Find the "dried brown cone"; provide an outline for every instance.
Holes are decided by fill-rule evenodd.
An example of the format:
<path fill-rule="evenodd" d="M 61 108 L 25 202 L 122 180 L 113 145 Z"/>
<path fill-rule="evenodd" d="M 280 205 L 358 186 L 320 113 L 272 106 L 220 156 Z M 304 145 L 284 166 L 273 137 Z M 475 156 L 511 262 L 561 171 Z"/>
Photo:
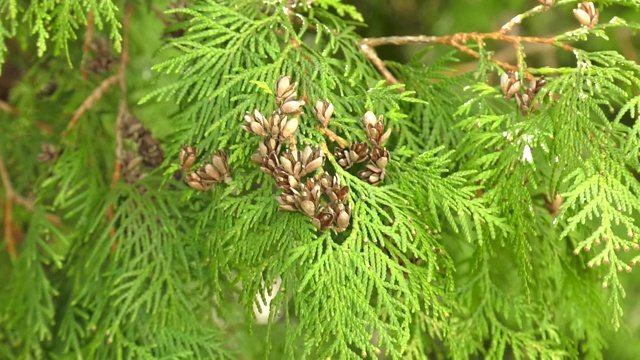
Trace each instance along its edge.
<path fill-rule="evenodd" d="M 510 71 L 504 73 L 501 75 L 500 84 L 502 92 L 505 98 L 509 99 L 515 95 L 520 90 L 521 86 L 521 81 L 519 80 L 519 76 L 517 71 Z"/>
<path fill-rule="evenodd" d="M 281 76 L 277 82 L 275 88 L 276 100 L 278 107 L 286 100 L 296 96 L 296 91 L 297 83 L 291 83 L 291 80 L 289 76 Z"/>
<path fill-rule="evenodd" d="M 329 210 L 330 209 L 334 219 L 335 224 L 334 225 L 336 232 L 342 232 L 346 230 L 349 224 L 351 216 L 351 204 L 345 204 L 340 201 L 335 201 L 330 204 Z"/>
<path fill-rule="evenodd" d="M 536 94 L 531 89 L 527 89 L 524 93 L 520 94 L 516 94 L 515 99 L 518 106 L 523 116 L 527 116 L 531 112 L 535 111 L 539 105 L 538 101 L 534 100 Z"/>
<path fill-rule="evenodd" d="M 39 153 L 37 157 L 38 161 L 43 162 L 53 161 L 58 159 L 61 153 L 57 150 L 55 146 L 49 143 L 42 143 L 41 146 L 41 152 Z"/>
<path fill-rule="evenodd" d="M 197 157 L 197 148 L 190 146 L 186 144 L 182 146 L 180 152 L 179 157 L 181 169 L 186 172 L 190 171 Z"/>
<path fill-rule="evenodd" d="M 297 100 L 293 97 L 291 97 L 287 99 L 280 105 L 279 110 L 282 114 L 289 115 L 296 115 L 301 113 L 302 112 L 302 108 L 305 104 L 305 100 Z"/>
<path fill-rule="evenodd" d="M 253 114 L 246 112 L 244 118 L 244 123 L 241 127 L 246 131 L 259 136 L 267 136 L 271 129 L 269 122 L 258 110 L 255 110 Z"/>
<path fill-rule="evenodd" d="M 140 167 L 143 161 L 142 157 L 127 149 L 122 155 L 121 161 L 122 165 L 121 172 L 122 176 L 126 183 L 131 184 L 139 180 L 142 176 Z"/>
<path fill-rule="evenodd" d="M 318 100 L 315 104 L 313 109 L 313 113 L 323 126 L 321 127 L 327 127 L 332 116 L 334 111 L 334 105 L 327 100 L 323 101 L 324 100 Z"/>
<path fill-rule="evenodd" d="M 279 204 L 279 209 L 286 211 L 298 211 L 296 199 L 296 195 L 295 195 L 291 192 L 285 192 L 281 194 L 276 198 Z"/>
<path fill-rule="evenodd" d="M 531 89 L 532 90 L 534 94 L 538 94 L 543 87 L 547 82 L 544 76 L 541 76 L 541 77 L 534 79 L 531 80 L 529 84 L 529 89 Z"/>
<path fill-rule="evenodd" d="M 334 156 L 339 165 L 343 168 L 347 169 L 353 166 L 354 164 L 363 162 L 369 159 L 369 153 L 368 155 L 369 148 L 367 144 L 363 142 L 356 142 L 347 149 L 336 147 L 334 150 Z"/>
<path fill-rule="evenodd" d="M 139 154 L 142 156 L 145 165 L 152 167 L 158 167 L 164 160 L 164 152 L 160 146 L 160 142 L 152 136 L 147 132 L 137 140 L 138 150 Z"/>
<path fill-rule="evenodd" d="M 573 10 L 574 15 L 579 22 L 584 26 L 590 29 L 597 25 L 599 20 L 599 10 L 597 10 L 592 2 L 583 2 L 577 5 L 577 9 Z"/>
<path fill-rule="evenodd" d="M 321 193 L 321 184 L 312 178 L 308 178 L 305 183 L 301 183 L 299 190 L 291 189 L 291 191 L 294 195 L 297 209 L 307 216 L 314 217 L 318 209 Z"/>
<path fill-rule="evenodd" d="M 158 167 L 164 160 L 164 153 L 160 145 L 160 142 L 152 136 L 150 132 L 137 117 L 129 113 L 127 113 L 120 124 L 119 130 L 124 138 L 132 140 L 137 144 L 139 153 L 143 158 L 145 165 L 152 167 Z"/>
<path fill-rule="evenodd" d="M 89 49 L 92 54 L 92 58 L 88 59 L 85 66 L 89 73 L 94 74 L 103 74 L 110 70 L 114 65 L 118 63 L 119 59 L 118 57 L 111 55 L 111 50 L 112 46 L 110 41 L 102 37 L 97 37 L 89 44 Z"/>
<path fill-rule="evenodd" d="M 379 169 L 381 169 L 384 171 L 390 159 L 390 154 L 385 148 L 375 147 L 372 152 L 371 159 L 372 163 Z"/>
<path fill-rule="evenodd" d="M 340 178 L 336 174 L 332 177 L 328 172 L 324 172 L 318 181 L 321 185 L 322 192 L 328 197 L 331 202 L 337 201 L 346 202 L 348 198 L 349 190 L 348 186 L 342 186 Z"/>
<path fill-rule="evenodd" d="M 304 150 L 300 151 L 289 149 L 280 157 L 280 167 L 288 174 L 293 176 L 300 181 L 301 177 L 313 172 L 322 166 L 323 162 L 323 155 L 320 149 L 316 147 L 312 148 L 310 146 L 306 146 Z"/>
<path fill-rule="evenodd" d="M 358 176 L 363 180 L 367 182 L 372 185 L 377 185 L 381 183 L 384 179 L 385 175 L 385 171 L 372 164 L 368 164 L 366 168 L 358 172 Z"/>
<path fill-rule="evenodd" d="M 312 218 L 312 223 L 319 231 L 324 231 L 330 228 L 333 224 L 335 218 L 333 213 L 328 209 L 323 206 L 321 206 L 318 210 L 316 215 Z"/>
<path fill-rule="evenodd" d="M 218 151 L 213 155 L 210 163 L 206 163 L 197 170 L 196 173 L 203 183 L 210 184 L 221 182 L 229 183 L 231 181 L 230 172 L 228 164 L 228 158 L 226 154 L 222 151 Z"/>
<path fill-rule="evenodd" d="M 387 141 L 391 133 L 391 129 L 388 129 L 385 133 L 384 128 L 383 116 L 381 114 L 377 119 L 372 111 L 367 111 L 363 117 L 362 122 L 366 132 L 368 140 L 375 145 L 378 146 L 382 145 L 383 143 Z"/>
<path fill-rule="evenodd" d="M 274 173 L 275 182 L 277 186 L 285 191 L 289 191 L 293 188 L 294 190 L 300 186 L 300 181 L 294 176 L 289 174 L 285 171 L 280 168 L 277 168 Z"/>
<path fill-rule="evenodd" d="M 200 191 L 207 191 L 211 189 L 211 184 L 206 182 L 196 173 L 191 173 L 186 176 L 184 181 L 187 185 L 193 189 Z"/>

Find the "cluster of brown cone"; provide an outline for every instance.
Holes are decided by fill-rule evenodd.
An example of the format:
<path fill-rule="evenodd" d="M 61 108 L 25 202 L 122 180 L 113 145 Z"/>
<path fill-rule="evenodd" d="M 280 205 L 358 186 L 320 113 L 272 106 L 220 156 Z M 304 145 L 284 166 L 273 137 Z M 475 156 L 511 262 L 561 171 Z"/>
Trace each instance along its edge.
<path fill-rule="evenodd" d="M 362 117 L 362 122 L 369 141 L 372 145 L 372 148 L 365 142 L 356 142 L 352 144 L 347 148 L 336 147 L 334 150 L 334 156 L 339 165 L 345 169 L 349 169 L 356 164 L 370 160 L 366 167 L 358 172 L 358 176 L 362 179 L 373 185 L 377 185 L 384 180 L 386 167 L 390 158 L 390 154 L 386 149 L 380 146 L 390 137 L 391 129 L 384 130 L 383 116 L 376 117 L 373 112 L 369 111 Z"/>
<path fill-rule="evenodd" d="M 212 156 L 210 161 L 205 163 L 199 167 L 195 172 L 191 170 L 197 158 L 198 149 L 184 144 L 180 151 L 179 159 L 182 171 L 187 174 L 184 178 L 185 183 L 190 187 L 196 190 L 203 191 L 207 191 L 211 189 L 214 184 L 221 182 L 229 183 L 231 180 L 230 171 L 228 163 L 228 158 L 225 152 L 219 151 Z"/>
<path fill-rule="evenodd" d="M 122 174 L 123 178 L 127 183 L 131 184 L 137 181 L 143 177 L 141 164 L 153 168 L 157 167 L 164 161 L 164 153 L 158 140 L 152 136 L 150 130 L 146 128 L 138 118 L 127 111 L 119 115 L 122 117 L 118 122 L 118 126 L 117 131 L 119 131 L 122 139 L 130 141 L 135 144 L 136 151 L 130 149 L 124 150 L 118 155 L 122 164 Z"/>
<path fill-rule="evenodd" d="M 348 202 L 349 188 L 341 185 L 339 176 L 332 176 L 326 171 L 320 176 L 313 176 L 324 164 L 324 155 L 319 147 L 306 146 L 301 150 L 296 149 L 296 134 L 299 123 L 299 116 L 306 101 L 297 98 L 297 83 L 291 83 L 290 77 L 282 76 L 277 82 L 275 88 L 276 103 L 278 107 L 268 118 L 255 109 L 254 113 L 246 113 L 242 127 L 246 131 L 262 138 L 258 146 L 258 151 L 250 158 L 266 173 L 273 177 L 277 186 L 283 191 L 277 198 L 280 210 L 300 212 L 311 219 L 314 226 L 321 231 L 329 229 L 341 232 L 347 229 L 351 216 L 351 207 Z M 313 112 L 321 122 L 328 123 L 333 111 L 333 105 L 326 101 L 319 101 L 314 107 Z M 290 145 L 286 150 L 281 149 L 287 140 Z"/>
<path fill-rule="evenodd" d="M 535 97 L 546 83 L 546 79 L 542 76 L 539 78 L 530 80 L 528 87 L 523 87 L 517 71 L 510 71 L 502 74 L 500 81 L 501 89 L 504 96 L 507 99 L 514 97 L 517 105 L 524 117 L 537 109 L 540 103 Z"/>

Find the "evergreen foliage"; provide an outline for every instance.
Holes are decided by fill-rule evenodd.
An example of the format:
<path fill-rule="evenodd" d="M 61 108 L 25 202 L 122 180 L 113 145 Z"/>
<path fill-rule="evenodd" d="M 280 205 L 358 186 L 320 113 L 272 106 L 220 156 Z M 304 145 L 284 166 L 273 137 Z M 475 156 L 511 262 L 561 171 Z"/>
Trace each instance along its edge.
<path fill-rule="evenodd" d="M 9 0 L 1 2 L 0 61 L 6 64 L 4 76 L 21 61 L 25 63 L 0 113 L 0 161 L 3 243 L 0 274 L 0 359 L 155 359 L 246 358 L 534 359 L 634 357 L 640 346 L 627 342 L 624 349 L 606 350 L 618 338 L 640 337 L 629 310 L 638 289 L 633 269 L 640 261 L 640 66 L 614 49 L 611 31 L 620 28 L 637 30 L 638 0 L 596 1 L 594 6 L 572 0 L 542 1 L 530 5 L 502 31 L 437 36 L 432 38 L 362 39 L 365 20 L 358 7 L 339 0 L 203 0 L 163 2 L 124 0 Z M 302 177 L 282 173 L 285 153 L 308 146 L 321 152 L 322 165 L 306 176 L 307 182 L 341 181 L 332 191 L 320 186 L 325 203 L 306 213 Z M 574 26 L 548 38 L 509 35 L 511 28 L 534 17 L 577 10 Z M 528 64 L 526 42 L 555 48 L 570 60 L 558 66 Z M 378 59 L 374 49 L 379 45 L 427 44 L 407 61 Z M 247 124 L 262 121 L 255 111 L 298 121 L 261 135 Z M 491 50 L 498 41 L 513 45 L 516 65 L 500 61 Z M 335 225 L 341 211 L 348 215 L 346 230 L 336 225 L 318 227 L 318 218 L 330 213 Z M 355 143 L 367 143 L 367 153 L 343 163 Z M 256 164 L 256 154 L 270 139 L 279 146 Z M 290 76 L 295 96 L 281 99 L 283 76 Z M 282 194 L 299 196 L 288 213 L 282 203 Z M 459 61 L 472 59 L 474 71 L 456 72 Z M 337 206 L 333 197 L 344 185 L 349 191 Z M 278 169 L 265 169 L 264 158 L 273 155 Z M 267 325 L 255 325 L 264 304 Z M 629 19 L 613 15 L 622 8 Z"/>

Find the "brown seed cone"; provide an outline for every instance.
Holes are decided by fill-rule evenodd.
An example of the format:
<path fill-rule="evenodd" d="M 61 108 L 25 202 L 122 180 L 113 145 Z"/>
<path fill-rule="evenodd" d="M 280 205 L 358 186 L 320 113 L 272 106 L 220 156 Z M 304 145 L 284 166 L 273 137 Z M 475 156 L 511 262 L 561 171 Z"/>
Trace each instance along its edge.
<path fill-rule="evenodd" d="M 46 162 L 59 159 L 60 153 L 55 147 L 55 146 L 49 143 L 42 143 L 41 146 L 41 151 L 37 156 L 38 161 L 42 162 Z"/>
<path fill-rule="evenodd" d="M 193 189 L 201 191 L 206 191 L 210 189 L 211 189 L 211 185 L 203 181 L 197 173 L 189 173 L 185 178 L 185 183 L 190 187 Z"/>
<path fill-rule="evenodd" d="M 330 119 L 333 114 L 334 108 L 333 104 L 327 100 L 323 101 L 324 100 L 319 100 L 314 104 L 313 112 L 317 119 L 319 120 L 323 127 L 327 127 L 329 123 Z"/>
<path fill-rule="evenodd" d="M 377 185 L 381 183 L 384 179 L 385 174 L 384 170 L 377 167 L 375 165 L 369 164 L 366 169 L 364 169 L 358 172 L 358 175 L 361 179 L 366 181 L 372 185 Z"/>
<path fill-rule="evenodd" d="M 375 164 L 377 168 L 384 170 L 386 167 L 390 158 L 390 154 L 389 153 L 385 148 L 375 147 L 372 152 L 371 161 Z"/>
<path fill-rule="evenodd" d="M 268 122 L 266 118 L 256 109 L 253 114 L 246 112 L 244 118 L 244 123 L 241 127 L 246 131 L 254 134 L 260 136 L 267 136 L 267 131 L 269 131 Z"/>
<path fill-rule="evenodd" d="M 138 139 L 138 152 L 142 157 L 144 161 L 145 165 L 152 167 L 157 167 L 161 165 L 164 160 L 164 152 L 162 149 L 159 141 L 150 135 L 150 133 L 146 133 Z"/>
<path fill-rule="evenodd" d="M 318 230 L 323 231 L 331 227 L 334 220 L 334 215 L 323 207 L 321 207 L 316 215 L 312 218 L 312 223 Z"/>
<path fill-rule="evenodd" d="M 229 167 L 227 154 L 222 151 L 218 151 L 212 156 L 211 163 L 214 168 L 221 176 L 221 180 L 227 183 L 231 181 L 230 169 Z"/>
<path fill-rule="evenodd" d="M 252 161 L 254 161 L 259 166 L 262 171 L 272 176 L 276 170 L 279 166 L 278 156 L 280 152 L 281 145 L 274 138 L 268 138 L 263 141 L 259 143 L 258 149 L 257 153 L 251 156 Z"/>
<path fill-rule="evenodd" d="M 599 10 L 597 10 L 593 2 L 583 2 L 577 5 L 577 9 L 574 9 L 573 11 L 576 18 L 582 25 L 587 27 L 590 29 L 597 25 L 599 20 Z"/>
<path fill-rule="evenodd" d="M 190 171 L 197 157 L 197 148 L 190 146 L 186 144 L 182 146 L 179 154 L 179 158 L 181 169 L 186 172 Z"/>
<path fill-rule="evenodd" d="M 290 192 L 285 192 L 281 194 L 276 198 L 279 204 L 279 208 L 282 210 L 287 211 L 298 211 L 298 208 L 296 204 L 296 195 Z"/>
<path fill-rule="evenodd" d="M 508 99 L 514 96 L 520 90 L 521 86 L 521 82 L 519 79 L 519 75 L 517 71 L 511 71 L 502 73 L 500 81 L 501 89 L 504 97 Z"/>
<path fill-rule="evenodd" d="M 289 76 L 281 76 L 277 82 L 275 88 L 276 100 L 278 107 L 285 100 L 296 96 L 296 91 L 297 83 L 291 84 L 291 80 Z"/>
<path fill-rule="evenodd" d="M 126 150 L 123 155 L 121 159 L 122 165 L 121 171 L 122 177 L 126 183 L 131 184 L 139 180 L 142 176 L 140 166 L 143 160 L 143 159 L 132 151 Z"/>
<path fill-rule="evenodd" d="M 371 143 L 377 146 L 381 146 L 385 142 L 387 141 L 391 133 L 391 128 L 384 132 L 384 126 L 382 121 L 378 121 L 375 125 L 367 125 L 366 129 L 367 137 Z"/>
<path fill-rule="evenodd" d="M 323 165 L 324 157 L 323 153 L 319 147 L 313 147 L 307 146 L 300 152 L 299 156 L 302 167 L 301 176 L 305 176 L 306 175 L 314 172 L 318 169 Z"/>
<path fill-rule="evenodd" d="M 302 108 L 305 104 L 305 100 L 295 100 L 294 96 L 289 98 L 287 99 L 280 105 L 279 109 L 282 114 L 289 115 L 296 115 L 301 113 L 302 112 Z"/>

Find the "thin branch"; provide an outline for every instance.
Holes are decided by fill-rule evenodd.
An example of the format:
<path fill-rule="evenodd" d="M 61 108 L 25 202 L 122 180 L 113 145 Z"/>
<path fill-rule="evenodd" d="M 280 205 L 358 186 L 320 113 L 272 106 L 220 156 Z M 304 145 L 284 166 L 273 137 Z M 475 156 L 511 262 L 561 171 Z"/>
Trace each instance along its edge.
<path fill-rule="evenodd" d="M 0 110 L 1 110 L 8 113 L 13 116 L 15 116 L 18 114 L 17 110 L 6 102 L 2 100 L 0 100 Z"/>
<path fill-rule="evenodd" d="M 87 73 L 86 58 L 90 50 L 91 44 L 93 39 L 94 25 L 94 14 L 92 10 L 88 12 L 87 19 L 87 27 L 84 40 L 83 47 L 83 54 L 85 58 L 83 63 L 81 67 L 81 71 L 82 81 L 86 81 L 88 77 Z"/>
<path fill-rule="evenodd" d="M 114 84 L 119 81 L 119 75 L 115 74 L 106 79 L 88 96 L 80 107 L 75 111 L 73 116 L 62 136 L 66 137 L 70 130 L 74 128 L 79 120 L 85 112 L 89 110 L 97 101 L 101 99 L 105 92 Z"/>
<path fill-rule="evenodd" d="M 125 13 L 123 21 L 123 35 L 122 50 L 118 73 L 120 86 L 121 91 L 123 96 L 126 96 L 127 91 L 126 76 L 126 70 L 129 60 L 129 40 L 130 22 L 132 13 L 135 8 L 130 3 L 126 5 Z"/>
<path fill-rule="evenodd" d="M 334 132 L 328 128 L 324 127 L 317 126 L 316 129 L 317 129 L 323 133 L 330 141 L 337 143 L 339 147 L 345 148 L 349 147 L 349 143 L 345 140 L 343 139 Z"/>
<path fill-rule="evenodd" d="M 458 33 L 450 35 L 440 36 L 427 36 L 423 35 L 413 36 L 396 36 L 373 38 L 364 38 L 359 43 L 375 47 L 385 45 L 431 44 L 439 44 L 451 46 L 455 44 L 465 44 L 470 41 L 481 42 L 488 40 L 501 41 L 512 43 L 531 43 L 546 44 L 556 46 L 571 52 L 575 50 L 573 46 L 559 42 L 554 38 L 509 35 L 498 32 L 484 33 L 470 32 L 472 33 Z"/>
<path fill-rule="evenodd" d="M 467 42 L 475 42 L 482 46 L 486 40 L 501 41 L 511 43 L 518 53 L 523 43 L 551 45 L 572 52 L 576 49 L 572 46 L 561 42 L 552 37 L 539 37 L 508 35 L 514 26 L 521 23 L 523 19 L 533 16 L 549 9 L 546 5 L 540 5 L 514 17 L 498 31 L 487 33 L 472 32 L 468 33 L 458 33 L 442 36 L 428 36 L 424 35 L 414 36 L 396 36 L 373 38 L 363 38 L 358 45 L 363 53 L 383 76 L 387 83 L 392 85 L 400 83 L 388 69 L 384 63 L 378 56 L 373 48 L 378 46 L 389 45 L 428 44 L 439 44 L 453 47 L 462 52 L 477 58 L 481 58 L 481 54 L 467 46 Z M 518 67 L 495 59 L 489 60 L 505 70 L 515 70 L 522 66 L 522 54 L 518 54 Z M 557 4 L 572 2 L 570 0 L 561 0 Z M 533 77 L 527 73 L 528 78 Z"/>
<path fill-rule="evenodd" d="M 7 197 L 4 203 L 5 203 L 4 210 L 4 237 L 6 244 L 7 251 L 12 259 L 16 259 L 18 256 L 16 242 L 12 229 L 13 225 L 13 198 L 8 196 Z"/>
<path fill-rule="evenodd" d="M 130 115 L 127 105 L 126 98 L 127 91 L 126 76 L 126 70 L 129 60 L 129 42 L 130 20 L 134 7 L 129 2 L 126 6 L 123 24 L 123 42 L 122 51 L 118 73 L 118 77 L 121 93 L 118 115 L 116 119 L 115 130 L 115 162 L 110 184 L 112 189 L 120 179 L 123 164 L 122 160 L 124 156 L 122 127 L 126 117 Z M 113 221 L 115 209 L 112 203 L 105 214 L 110 224 Z M 117 242 L 113 241 L 111 248 L 111 252 L 115 251 L 117 247 Z M 116 228 L 111 226 L 110 233 L 111 238 L 115 235 Z"/>
<path fill-rule="evenodd" d="M 4 238 L 6 243 L 7 251 L 12 259 L 17 259 L 17 248 L 13 234 L 12 228 L 13 224 L 13 212 L 14 190 L 2 158 L 0 156 L 0 175 L 5 191 L 6 196 L 4 210 Z"/>
<path fill-rule="evenodd" d="M 359 45 L 362 52 L 371 62 L 382 75 L 386 81 L 390 85 L 396 85 L 401 83 L 395 77 L 387 68 L 383 61 L 379 58 L 377 54 L 373 48 L 367 44 L 361 42 Z"/>

